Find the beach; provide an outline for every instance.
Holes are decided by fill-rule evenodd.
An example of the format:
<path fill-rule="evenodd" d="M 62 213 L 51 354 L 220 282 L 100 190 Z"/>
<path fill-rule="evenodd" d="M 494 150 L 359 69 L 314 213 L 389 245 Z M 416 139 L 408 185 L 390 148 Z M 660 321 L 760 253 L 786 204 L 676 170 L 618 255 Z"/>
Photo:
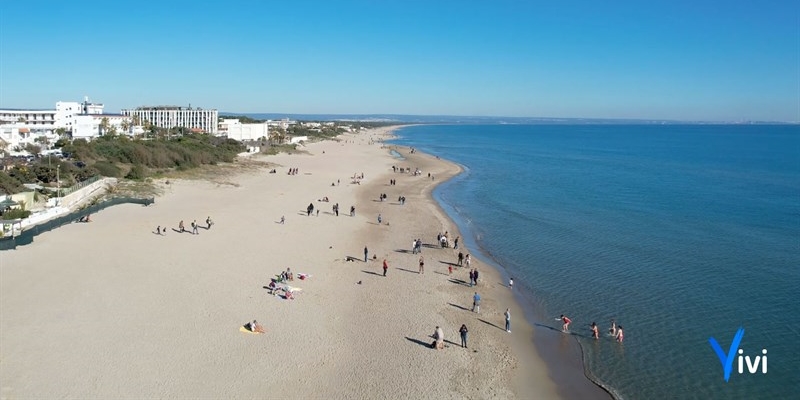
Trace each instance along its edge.
<path fill-rule="evenodd" d="M 471 289 L 466 267 L 447 268 L 464 249 L 440 248 L 436 236 L 447 231 L 451 240 L 461 235 L 430 195 L 434 185 L 460 173 L 459 165 L 398 146 L 402 161 L 380 142 L 390 136 L 392 128 L 382 128 L 303 146 L 298 153 L 254 157 L 274 164 L 275 174 L 267 168 L 246 171 L 223 180 L 175 180 L 158 183 L 165 190 L 152 206 L 119 205 L 93 215 L 91 223 L 69 225 L 36 237 L 33 244 L 0 254 L 0 398 L 423 398 L 561 398 L 564 394 L 533 344 L 534 331 L 500 273 L 474 257 L 471 265 L 480 271 L 479 285 Z M 294 274 L 295 300 L 273 295 L 264 286 L 289 267 Z M 418 273 L 419 254 L 411 254 L 413 239 L 423 239 L 424 274 Z M 437 351 L 430 347 L 436 326 L 444 330 L 445 348 Z M 240 331 L 241 326 L 255 319 L 265 327 L 265 335 Z M 468 348 L 462 348 L 458 331 L 463 323 L 469 328 Z M 470 311 L 476 290 L 482 297 L 480 314 Z M 392 166 L 422 170 L 418 176 L 393 171 Z M 506 332 L 504 313 L 508 307 L 512 316 L 512 332 Z M 188 232 L 177 232 L 178 222 L 183 220 Z M 199 224 L 198 234 L 191 234 L 191 222 Z M 156 234 L 156 226 L 167 227 L 166 234 Z M 390 266 L 383 277 L 383 259 Z M 206 230 L 207 216 L 215 223 Z M 316 209 L 307 216 L 309 202 Z M 338 202 L 339 217 L 331 209 Z"/>

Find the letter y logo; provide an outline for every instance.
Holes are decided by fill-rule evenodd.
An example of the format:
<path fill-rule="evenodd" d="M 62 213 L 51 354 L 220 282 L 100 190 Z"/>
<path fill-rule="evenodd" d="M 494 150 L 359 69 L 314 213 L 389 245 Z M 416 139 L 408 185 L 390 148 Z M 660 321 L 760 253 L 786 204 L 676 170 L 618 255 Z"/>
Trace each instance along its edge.
<path fill-rule="evenodd" d="M 710 343 L 721 363 L 723 368 L 725 381 L 728 382 L 732 368 L 735 355 L 744 334 L 744 330 L 741 326 L 737 331 L 734 337 L 726 356 L 726 354 L 718 343 L 715 338 L 711 337 L 709 339 Z"/>

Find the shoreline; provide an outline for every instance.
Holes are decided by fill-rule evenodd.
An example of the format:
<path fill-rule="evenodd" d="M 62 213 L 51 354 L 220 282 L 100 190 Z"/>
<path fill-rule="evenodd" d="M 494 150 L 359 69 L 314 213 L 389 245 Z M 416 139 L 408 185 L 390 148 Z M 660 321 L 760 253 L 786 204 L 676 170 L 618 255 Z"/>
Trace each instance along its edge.
<path fill-rule="evenodd" d="M 395 127 L 342 136 L 343 141 L 312 142 L 305 147 L 309 154 L 267 156 L 281 172 L 245 171 L 226 183 L 174 181 L 154 206 L 144 208 L 123 205 L 98 212 L 91 224 L 72 224 L 40 236 L 35 244 L 0 254 L 0 352 L 0 377 L 4 383 L 2 397 L 102 397 L 120 392 L 132 397 L 214 396 L 233 397 L 278 386 L 286 397 L 348 397 L 537 398 L 561 397 L 548 366 L 538 358 L 532 342 L 533 328 L 520 317 L 525 313 L 502 282 L 501 273 L 477 258 L 472 264 L 481 270 L 482 313 L 477 315 L 468 310 L 473 289 L 465 288 L 466 272 L 459 267 L 450 278 L 446 265 L 455 261 L 452 249 L 424 248 L 426 274 L 416 274 L 416 255 L 408 254 L 412 238 L 434 243 L 437 231 L 458 229 L 431 194 L 435 186 L 458 173 L 458 165 L 422 153 L 399 161 L 385 148 L 368 143 L 371 136 L 385 137 Z M 311 273 L 312 279 L 292 283 L 304 289 L 296 300 L 279 300 L 261 287 L 288 265 L 297 273 Z M 203 221 L 208 213 L 216 221 L 213 229 L 201 229 L 198 236 L 173 232 L 178 219 Z M 423 178 L 392 173 L 391 166 L 400 163 L 435 173 L 436 184 Z M 244 336 L 236 329 L 255 316 L 267 327 L 263 337 Z M 436 325 L 445 327 L 446 350 L 430 350 L 428 337 Z M 464 322 L 470 329 L 470 349 L 459 348 L 456 330 Z M 503 308 L 511 308 L 514 319 L 512 336 L 501 329 Z M 352 203 L 357 206 L 356 217 L 335 216 L 327 209 L 338 202 L 344 215 Z M 366 173 L 364 184 L 332 182 L 355 174 Z M 310 199 L 323 213 L 307 217 L 303 209 Z M 365 242 L 377 260 L 358 261 Z M 29 335 L 45 322 L 56 335 Z M 392 266 L 386 278 L 379 275 L 382 257 Z M 174 227 L 165 235 L 155 235 L 155 225 Z M 406 205 L 393 204 L 398 194 L 409 198 Z M 301 169 L 295 177 L 284 174 L 292 166 Z M 382 225 L 372 221 L 379 212 L 385 217 Z M 313 201 L 331 195 L 331 203 Z M 385 191 L 389 201 L 376 200 Z M 277 223 L 283 213 L 287 225 Z M 396 177 L 398 186 L 387 184 Z"/>
<path fill-rule="evenodd" d="M 615 398 L 611 391 L 591 378 L 587 373 L 580 344 L 577 340 L 572 340 L 564 355 L 563 346 L 563 335 L 559 332 L 554 332 L 549 329 L 535 329 L 533 328 L 551 322 L 545 320 L 545 316 L 538 308 L 533 300 L 535 296 L 527 285 L 516 282 L 518 289 L 514 291 L 513 300 L 523 312 L 526 328 L 530 328 L 530 344 L 536 349 L 528 356 L 539 359 L 535 361 L 529 360 L 530 365 L 538 361 L 545 363 L 550 372 L 549 377 L 556 385 L 559 395 L 563 398 L 585 399 L 590 398 L 604 399 Z M 437 206 L 441 214 L 457 227 L 455 231 L 464 238 L 463 243 L 465 248 L 469 248 L 472 252 L 474 260 L 479 260 L 502 277 L 498 282 L 507 282 L 509 274 L 495 258 L 479 243 L 475 240 L 474 233 L 448 204 L 443 198 L 435 193 L 443 184 L 451 184 L 464 173 L 465 167 L 451 161 L 415 149 L 418 154 L 434 157 L 439 161 L 450 163 L 458 166 L 459 172 L 433 186 L 429 194 L 430 198 Z M 528 345 L 519 341 L 515 341 L 516 349 L 524 350 L 522 354 L 531 353 Z M 525 376 L 519 372 L 517 393 L 523 392 Z M 388 144 L 394 149 L 401 148 L 408 152 L 410 148 L 406 145 Z M 391 133 L 405 127 L 410 125 L 397 126 Z"/>

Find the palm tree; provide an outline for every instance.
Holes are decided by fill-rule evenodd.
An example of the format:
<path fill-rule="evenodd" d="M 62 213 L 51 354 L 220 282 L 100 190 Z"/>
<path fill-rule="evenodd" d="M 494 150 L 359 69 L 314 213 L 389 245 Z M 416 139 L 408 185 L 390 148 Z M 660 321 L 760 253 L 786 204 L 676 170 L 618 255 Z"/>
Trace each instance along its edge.
<path fill-rule="evenodd" d="M 107 117 L 103 117 L 99 125 L 100 129 L 100 134 L 101 136 L 108 132 L 110 125 L 109 121 Z"/>

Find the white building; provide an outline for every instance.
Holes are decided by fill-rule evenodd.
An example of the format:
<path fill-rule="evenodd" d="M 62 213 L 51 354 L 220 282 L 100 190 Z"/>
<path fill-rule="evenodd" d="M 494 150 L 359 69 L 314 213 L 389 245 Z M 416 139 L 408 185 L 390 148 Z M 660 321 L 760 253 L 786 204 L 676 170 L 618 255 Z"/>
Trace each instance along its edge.
<path fill-rule="evenodd" d="M 222 136 L 242 142 L 244 141 L 257 140 L 264 138 L 269 139 L 269 126 L 267 122 L 262 123 L 244 124 L 237 119 L 222 119 L 219 123 L 217 135 Z"/>
<path fill-rule="evenodd" d="M 53 144 L 58 138 L 57 130 L 61 128 L 68 133 L 73 132 L 77 117 L 83 115 L 98 115 L 103 113 L 103 104 L 91 103 L 86 97 L 84 102 L 57 102 L 54 110 L 30 110 L 8 109 L 0 110 L 0 137 L 6 144 L 7 148 L 23 148 L 28 144 L 42 145 L 48 143 Z"/>
<path fill-rule="evenodd" d="M 76 115 L 73 117 L 72 134 L 72 139 L 82 139 L 91 140 L 97 137 L 112 133 L 123 135 L 129 135 L 133 133 L 130 118 L 119 114 L 87 114 L 83 115 Z M 107 121 L 107 127 L 104 127 L 104 121 Z"/>
<path fill-rule="evenodd" d="M 144 124 L 147 122 L 157 127 L 169 129 L 176 127 L 183 127 L 212 134 L 216 134 L 218 129 L 218 111 L 215 109 L 204 109 L 188 107 L 168 106 L 158 106 L 154 107 L 140 107 L 133 109 L 125 109 L 121 110 L 121 114 L 135 120 L 140 124 Z"/>

